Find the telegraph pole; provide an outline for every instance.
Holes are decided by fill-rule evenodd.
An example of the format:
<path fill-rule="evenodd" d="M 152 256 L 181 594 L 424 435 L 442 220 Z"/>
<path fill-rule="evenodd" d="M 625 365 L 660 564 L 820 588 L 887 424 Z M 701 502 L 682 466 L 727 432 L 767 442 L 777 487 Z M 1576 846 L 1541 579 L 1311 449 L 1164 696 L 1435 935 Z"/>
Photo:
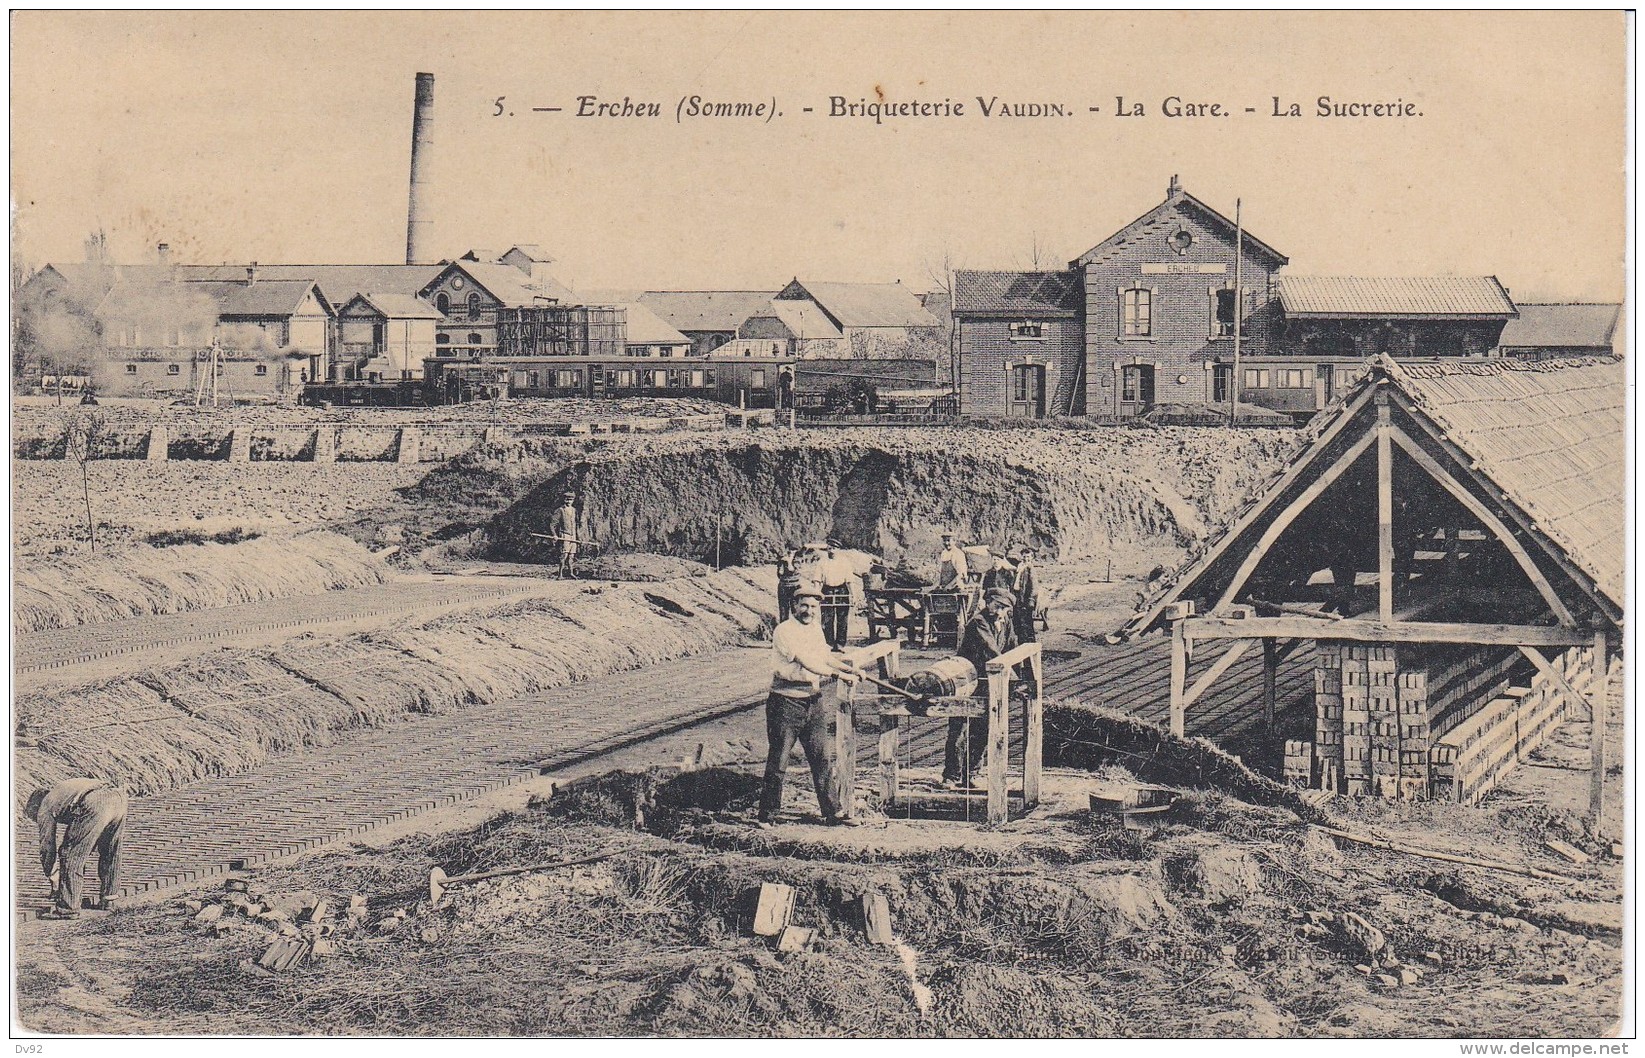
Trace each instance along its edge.
<path fill-rule="evenodd" d="M 1242 278 L 1243 236 L 1241 217 L 1241 200 L 1236 198 L 1236 250 L 1233 307 L 1233 362 L 1229 388 L 1230 418 L 1229 423 L 1232 428 L 1237 422 L 1237 411 L 1240 370 L 1243 303 Z"/>

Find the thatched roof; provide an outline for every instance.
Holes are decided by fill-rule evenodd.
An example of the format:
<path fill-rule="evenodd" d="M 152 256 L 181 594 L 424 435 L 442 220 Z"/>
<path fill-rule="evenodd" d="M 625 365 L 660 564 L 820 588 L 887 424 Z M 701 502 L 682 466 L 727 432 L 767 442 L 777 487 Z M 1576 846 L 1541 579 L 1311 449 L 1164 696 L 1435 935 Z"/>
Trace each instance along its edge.
<path fill-rule="evenodd" d="M 1312 439 L 1229 524 L 1173 576 L 1169 574 L 1123 630 L 1129 636 L 1156 626 L 1167 606 L 1179 600 L 1219 597 L 1240 564 L 1275 520 L 1337 456 L 1376 427 L 1372 397 L 1383 387 L 1420 443 L 1442 470 L 1519 531 L 1533 560 L 1575 611 L 1593 611 L 1620 624 L 1625 592 L 1626 530 L 1625 429 L 1626 376 L 1616 356 L 1537 361 L 1502 359 L 1403 364 L 1379 356 L 1364 379 L 1346 391 L 1309 426 Z"/>

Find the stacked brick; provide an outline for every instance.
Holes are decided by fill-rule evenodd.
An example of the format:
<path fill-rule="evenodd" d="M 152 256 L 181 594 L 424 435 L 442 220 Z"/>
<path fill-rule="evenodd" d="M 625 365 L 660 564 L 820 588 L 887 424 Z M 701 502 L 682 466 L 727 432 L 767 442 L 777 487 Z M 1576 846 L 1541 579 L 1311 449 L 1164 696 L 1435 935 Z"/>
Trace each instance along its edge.
<path fill-rule="evenodd" d="M 1316 727 L 1314 741 L 1290 740 L 1285 747 L 1285 778 L 1292 786 L 1320 788 L 1353 795 L 1412 800 L 1430 796 L 1473 801 L 1494 785 L 1504 773 L 1541 741 L 1564 714 L 1563 704 L 1539 675 L 1529 690 L 1509 687 L 1511 676 L 1523 666 L 1518 651 L 1501 648 L 1402 646 L 1321 641 L 1317 646 L 1315 676 Z M 1559 664 L 1578 670 L 1580 651 L 1572 651 Z"/>
<path fill-rule="evenodd" d="M 1479 704 L 1467 718 L 1438 738 L 1433 749 L 1433 797 L 1475 803 L 1499 784 L 1509 771 L 1534 751 L 1570 712 L 1570 702 L 1538 671 L 1529 688 L 1505 688 L 1502 693 Z M 1591 681 L 1592 651 L 1574 648 L 1551 660 L 1577 693 L 1585 693 Z"/>

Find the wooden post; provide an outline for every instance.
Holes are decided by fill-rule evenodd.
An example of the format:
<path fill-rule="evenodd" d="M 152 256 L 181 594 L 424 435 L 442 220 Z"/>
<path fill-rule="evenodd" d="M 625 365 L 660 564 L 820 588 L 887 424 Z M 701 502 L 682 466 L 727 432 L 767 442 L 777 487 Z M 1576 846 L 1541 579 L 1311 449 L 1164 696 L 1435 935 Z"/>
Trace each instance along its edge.
<path fill-rule="evenodd" d="M 854 720 L 852 692 L 841 693 L 839 680 L 828 680 L 829 690 L 825 690 L 824 705 L 829 704 L 831 694 L 835 710 L 835 764 L 834 771 L 836 800 L 842 817 L 853 816 L 857 743 Z"/>
<path fill-rule="evenodd" d="M 1043 652 L 1036 643 L 1036 648 L 1029 658 L 1030 667 L 1035 686 L 1035 693 L 1027 704 L 1026 712 L 1023 791 L 1025 811 L 1037 806 L 1039 802 L 1043 749 L 1043 699 L 1044 679 Z"/>
<path fill-rule="evenodd" d="M 1186 644 L 1182 619 L 1173 619 L 1172 623 L 1169 716 L 1171 734 L 1183 738 L 1185 731 L 1185 689 L 1187 670 Z"/>
<path fill-rule="evenodd" d="M 986 766 L 988 774 L 987 799 L 987 819 L 990 824 L 1005 824 L 1009 818 L 1007 779 L 1009 724 L 1009 694 L 1010 672 L 1005 668 L 995 671 L 991 668 L 987 676 L 989 688 L 989 715 Z"/>
<path fill-rule="evenodd" d="M 1597 838 L 1601 836 L 1604 821 L 1605 737 L 1608 718 L 1608 646 L 1606 632 L 1600 628 L 1594 632 L 1593 655 L 1593 675 L 1589 690 L 1592 700 L 1592 729 L 1590 739 L 1591 764 L 1590 807 L 1593 834 Z"/>
<path fill-rule="evenodd" d="M 1385 622 L 1392 622 L 1394 608 L 1392 457 L 1392 446 L 1389 428 L 1391 420 L 1386 392 L 1379 392 L 1377 398 L 1378 423 L 1376 433 L 1378 512 L 1378 573 L 1380 618 Z"/>
<path fill-rule="evenodd" d="M 897 806 L 897 795 L 900 777 L 897 757 L 900 725 L 900 717 L 882 713 L 880 720 L 879 757 L 879 778 L 881 802 L 887 812 Z"/>
<path fill-rule="evenodd" d="M 1276 693 L 1277 658 L 1276 641 L 1272 638 L 1266 638 L 1262 640 L 1263 648 L 1263 688 L 1264 718 L 1266 727 L 1271 730 L 1275 726 L 1277 708 Z"/>

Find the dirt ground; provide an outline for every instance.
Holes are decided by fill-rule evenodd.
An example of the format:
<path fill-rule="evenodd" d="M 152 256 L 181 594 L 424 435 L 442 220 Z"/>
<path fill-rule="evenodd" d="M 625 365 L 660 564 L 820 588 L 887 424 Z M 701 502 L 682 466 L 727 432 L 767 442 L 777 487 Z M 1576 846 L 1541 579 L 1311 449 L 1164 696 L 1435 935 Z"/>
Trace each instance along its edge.
<path fill-rule="evenodd" d="M 147 462 L 140 460 L 107 460 L 88 463 L 92 508 L 98 548 L 105 551 L 140 542 L 148 535 L 178 528 L 213 534 L 235 528 L 275 533 L 345 522 L 370 509 L 392 507 L 397 490 L 417 483 L 428 469 L 387 463 L 328 464 L 267 462 L 236 464 L 214 461 Z M 13 553 L 26 556 L 88 553 L 88 543 L 79 464 L 62 460 L 12 460 L 12 511 Z"/>
<path fill-rule="evenodd" d="M 1524 861 L 1564 877 L 1557 883 L 1337 843 L 1283 810 L 1255 807 L 1212 792 L 1184 793 L 1159 829 L 1138 833 L 1088 811 L 1091 790 L 1128 780 L 1124 772 L 1048 772 L 1044 802 L 1031 814 L 995 830 L 954 819 L 888 819 L 867 808 L 861 829 L 816 826 L 801 768 L 793 768 L 785 817 L 769 832 L 747 825 L 759 782 L 751 764 L 684 775 L 626 772 L 593 777 L 483 821 L 419 819 L 416 833 L 328 851 L 243 876 L 248 895 L 213 886 L 70 923 L 30 923 L 19 935 L 18 1013 L 27 1027 L 54 1032 L 564 1035 L 1241 1037 L 1605 1035 L 1616 1030 L 1621 983 L 1620 862 L 1604 857 L 1577 867 L 1545 851 Z M 1347 825 L 1428 848 L 1523 847 L 1549 824 L 1516 813 L 1437 806 L 1417 820 L 1363 805 Z M 256 963 L 303 906 L 324 898 L 323 953 L 285 972 L 264 972 Z M 815 932 L 793 952 L 750 928 L 761 883 L 794 887 L 792 923 Z M 596 855 L 600 862 L 485 880 L 429 900 L 427 873 L 438 865 L 449 875 Z M 888 900 L 895 944 L 869 941 L 860 898 L 872 892 Z M 227 904 L 239 895 L 282 913 L 256 919 Z M 747 739 L 726 744 L 733 759 L 750 749 Z"/>
<path fill-rule="evenodd" d="M 625 758 L 631 773 L 552 793 L 547 779 L 243 875 L 248 892 L 230 895 L 217 883 L 70 922 L 28 922 L 16 933 L 18 1018 L 35 1032 L 464 1035 L 1294 1037 L 1600 1036 L 1617 1032 L 1623 981 L 1623 863 L 1583 828 L 1585 732 L 1570 724 L 1482 808 L 1333 801 L 1328 809 L 1344 828 L 1417 847 L 1532 867 L 1556 877 L 1532 877 L 1337 842 L 1286 810 L 1256 806 L 1213 791 L 1184 791 L 1157 831 L 1135 832 L 1088 809 L 1094 786 L 1132 781 L 1124 771 L 1052 771 L 1041 807 L 1000 829 L 952 818 L 889 819 L 864 802 L 868 825 L 852 831 L 818 827 L 803 764 L 791 767 L 786 819 L 770 832 L 750 827 L 764 734 L 752 714 L 690 732 L 722 767 L 679 779 L 631 774 L 679 759 L 673 742 Z M 107 462 L 91 465 L 100 542 L 118 547 L 157 530 L 327 526 L 369 544 L 421 549 L 429 565 L 472 563 L 486 523 L 599 446 L 545 442 L 534 466 L 472 465 L 466 476 L 390 464 Z M 1279 445 L 1268 445 L 1262 469 L 1218 463 L 1211 446 L 1194 441 L 1182 475 L 1103 500 L 1106 522 L 1080 523 L 1093 544 L 1078 561 L 1041 569 L 1052 610 L 1051 650 L 1097 643 L 1130 613 L 1160 557 L 1179 554 L 1277 463 Z M 14 546 L 23 555 L 76 554 L 85 544 L 73 463 L 13 461 Z M 755 894 L 768 881 L 795 888 L 794 922 L 816 933 L 792 952 L 750 930 Z M 483 881 L 429 901 L 428 871 L 466 872 L 609 852 L 600 863 Z M 600 556 L 600 576 L 644 581 L 690 574 L 689 557 L 641 555 Z M 321 954 L 285 972 L 256 966 L 275 938 L 292 930 Z M 860 897 L 877 892 L 887 898 L 897 945 L 868 942 Z M 1079 458 L 1096 466 L 1109 447 L 1154 453 L 1159 436 L 1082 437 Z M 933 512 L 897 512 L 899 540 L 919 555 L 940 526 Z M 1002 431 L 987 440 L 1004 466 L 1046 438 Z M 601 442 L 649 452 L 698 442 L 626 439 Z M 1573 844 L 1593 858 L 1574 864 L 1548 850 L 1549 837 Z M 1107 469 L 1067 502 L 1097 506 Z M 322 896 L 327 906 L 306 934 L 297 921 Z M 686 484 L 707 496 L 720 462 Z M 531 575 L 541 567 L 498 563 L 495 572 Z M 814 535 L 815 526 L 782 523 L 782 532 Z M 602 516 L 618 519 L 620 488 Z M 263 906 L 259 919 L 226 901 Z M 1001 501 L 1001 517 L 1029 517 Z"/>

